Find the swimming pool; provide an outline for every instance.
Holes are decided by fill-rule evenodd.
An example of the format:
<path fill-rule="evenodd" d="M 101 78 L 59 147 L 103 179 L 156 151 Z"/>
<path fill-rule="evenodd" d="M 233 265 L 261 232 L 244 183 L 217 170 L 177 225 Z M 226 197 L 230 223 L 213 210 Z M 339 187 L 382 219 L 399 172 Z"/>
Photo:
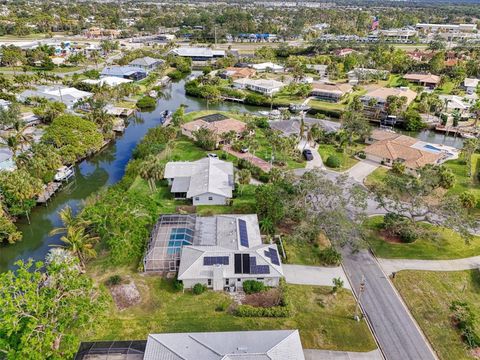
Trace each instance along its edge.
<path fill-rule="evenodd" d="M 428 144 L 424 145 L 423 147 L 425 150 L 437 153 L 441 152 L 442 150 L 432 145 Z"/>

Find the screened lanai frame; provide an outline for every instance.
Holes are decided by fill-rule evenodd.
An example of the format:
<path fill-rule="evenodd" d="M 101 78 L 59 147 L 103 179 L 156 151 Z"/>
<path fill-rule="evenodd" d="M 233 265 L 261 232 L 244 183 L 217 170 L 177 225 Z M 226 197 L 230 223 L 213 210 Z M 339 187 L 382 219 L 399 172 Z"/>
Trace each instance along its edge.
<path fill-rule="evenodd" d="M 196 219 L 196 215 L 189 215 L 174 214 L 170 215 L 162 215 L 157 222 L 151 234 L 144 259 L 144 272 L 154 272 L 165 273 L 178 271 L 181 249 L 185 245 L 192 245 L 195 229 Z"/>

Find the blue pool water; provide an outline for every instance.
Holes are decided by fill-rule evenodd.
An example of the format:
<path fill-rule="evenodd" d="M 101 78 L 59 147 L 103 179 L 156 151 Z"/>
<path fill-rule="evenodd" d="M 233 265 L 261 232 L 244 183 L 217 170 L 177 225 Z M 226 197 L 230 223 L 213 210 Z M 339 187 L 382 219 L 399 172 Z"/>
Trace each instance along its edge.
<path fill-rule="evenodd" d="M 424 149 L 428 150 L 432 152 L 436 152 L 437 153 L 442 151 L 442 150 L 431 145 L 427 144 L 428 145 L 424 145 Z"/>

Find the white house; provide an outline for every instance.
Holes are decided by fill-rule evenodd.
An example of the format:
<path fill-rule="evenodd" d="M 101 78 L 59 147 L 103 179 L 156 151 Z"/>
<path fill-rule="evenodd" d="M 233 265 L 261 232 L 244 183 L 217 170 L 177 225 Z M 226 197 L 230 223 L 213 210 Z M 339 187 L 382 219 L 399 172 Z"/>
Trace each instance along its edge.
<path fill-rule="evenodd" d="M 76 104 L 80 101 L 91 97 L 93 94 L 89 92 L 79 90 L 75 88 L 56 85 L 58 86 L 39 86 L 34 90 L 26 90 L 21 93 L 17 95 L 17 100 L 21 102 L 25 102 L 28 98 L 37 97 L 44 98 L 51 101 L 56 101 L 64 103 L 66 105 L 67 109 L 72 110 Z"/>
<path fill-rule="evenodd" d="M 234 172 L 232 163 L 223 161 L 217 158 L 206 157 L 200 160 L 192 162 L 168 162 L 165 167 L 164 177 L 168 182 L 171 187 L 171 192 L 175 198 L 192 199 L 193 205 L 225 205 L 232 196 L 234 188 Z"/>
<path fill-rule="evenodd" d="M 465 78 L 463 84 L 464 89 L 465 89 L 468 94 L 474 94 L 476 91 L 478 87 L 480 80 L 475 78 Z"/>
<path fill-rule="evenodd" d="M 275 80 L 259 79 L 254 79 L 244 78 L 242 79 L 238 79 L 233 82 L 233 87 L 240 89 L 246 89 L 266 95 L 272 95 L 280 91 L 286 84 Z"/>
<path fill-rule="evenodd" d="M 114 76 L 103 76 L 99 79 L 86 79 L 81 82 L 93 85 L 98 85 L 100 86 L 107 85 L 111 87 L 115 87 L 120 85 L 126 83 L 132 82 L 132 80 Z"/>
<path fill-rule="evenodd" d="M 253 64 L 252 63 L 251 68 L 255 69 L 258 72 L 264 72 L 268 71 L 276 73 L 278 72 L 282 72 L 284 71 L 284 67 L 280 65 L 272 63 L 273 62 L 264 62 L 266 63 Z"/>
<path fill-rule="evenodd" d="M 146 57 L 138 58 L 130 62 L 129 64 L 131 67 L 135 67 L 140 68 L 148 72 L 153 70 L 163 65 L 164 64 L 164 60 L 154 58 L 150 57 Z"/>
<path fill-rule="evenodd" d="M 212 60 L 216 58 L 220 58 L 225 57 L 226 54 L 224 50 L 216 50 L 205 47 L 182 47 L 171 50 L 169 53 L 183 57 L 188 57 L 195 61 L 205 61 Z"/>

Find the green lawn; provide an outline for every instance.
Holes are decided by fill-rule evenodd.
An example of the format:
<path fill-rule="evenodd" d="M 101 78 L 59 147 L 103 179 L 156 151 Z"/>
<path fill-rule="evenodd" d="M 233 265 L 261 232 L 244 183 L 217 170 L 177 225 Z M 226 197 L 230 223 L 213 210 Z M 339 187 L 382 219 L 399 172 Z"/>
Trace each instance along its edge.
<path fill-rule="evenodd" d="M 172 142 L 173 147 L 169 161 L 195 161 L 200 159 L 206 157 L 207 152 L 196 145 L 192 140 L 186 137 L 182 136 L 176 140 Z"/>
<path fill-rule="evenodd" d="M 480 237 L 475 236 L 467 245 L 458 233 L 448 229 L 439 227 L 424 223 L 420 225 L 429 230 L 430 235 L 424 238 L 419 238 L 413 243 L 392 243 L 385 241 L 379 232 L 383 220 L 381 216 L 377 216 L 367 220 L 365 225 L 368 230 L 368 242 L 375 252 L 378 257 L 383 258 L 425 259 L 427 260 L 454 259 L 463 258 L 480 255 Z"/>
<path fill-rule="evenodd" d="M 478 359 L 471 354 L 463 342 L 459 333 L 452 325 L 451 312 L 449 308 L 452 302 L 456 300 L 467 302 L 473 310 L 480 309 L 480 274 L 478 270 L 447 272 L 402 271 L 397 274 L 394 280 L 395 285 L 406 302 L 410 310 L 440 358 L 444 360 L 457 360 Z M 476 325 L 476 334 L 480 334 L 480 321 L 476 320 Z"/>
<path fill-rule="evenodd" d="M 330 245 L 329 240 L 323 235 L 321 235 L 315 244 L 311 244 L 305 241 L 297 241 L 293 240 L 287 236 L 283 236 L 282 240 L 286 255 L 286 259 L 285 263 L 293 264 L 310 265 L 315 265 L 317 266 L 324 265 L 320 258 L 320 254 L 321 250 Z"/>
<path fill-rule="evenodd" d="M 449 189 L 449 193 L 456 194 L 460 194 L 465 191 L 470 191 L 475 194 L 477 200 L 480 200 L 480 185 L 478 181 L 468 175 L 468 170 L 467 166 L 457 159 L 457 160 L 446 161 L 443 165 L 452 170 L 456 177 L 456 182 L 453 188 Z M 472 174 L 475 174 L 476 167 L 478 162 L 480 162 L 480 154 L 474 154 L 472 157 Z"/>
<path fill-rule="evenodd" d="M 83 341 L 145 339 L 149 333 L 172 332 L 221 331 L 283 329 L 299 329 L 304 347 L 337 350 L 362 351 L 371 351 L 376 347 L 365 322 L 358 323 L 352 319 L 355 303 L 350 291 L 341 290 L 336 297 L 332 296 L 330 287 L 299 286 L 289 286 L 294 314 L 291 318 L 242 318 L 233 316 L 228 310 L 218 311 L 217 306 L 231 304 L 231 298 L 224 293 L 209 291 L 196 297 L 190 292 L 175 292 L 169 282 L 158 276 L 144 276 L 128 269 L 107 269 L 103 266 L 91 263 L 89 272 L 96 280 L 103 283 L 110 275 L 119 274 L 124 278 L 129 278 L 134 281 L 142 296 L 142 303 L 123 311 L 118 311 L 112 302 L 106 316 L 98 322 L 98 326 L 92 331 L 81 333 L 80 337 Z"/>
<path fill-rule="evenodd" d="M 334 170 L 339 171 L 343 171 L 347 170 L 357 163 L 359 161 L 347 154 L 343 152 L 338 152 L 335 145 L 329 144 L 320 144 L 318 150 L 321 157 L 325 165 L 327 160 L 329 156 L 334 155 L 340 159 L 341 165 L 339 168 L 334 168 Z M 356 151 L 360 150 L 361 146 L 354 150 Z"/>
<path fill-rule="evenodd" d="M 196 209 L 197 214 L 204 216 L 208 215 L 221 214 L 234 214 L 238 213 L 247 214 L 255 213 L 256 211 L 255 191 L 257 187 L 256 185 L 252 185 L 239 185 L 239 187 L 236 196 L 232 200 L 232 205 L 228 206 L 228 205 L 223 206 L 215 205 L 205 205 L 197 206 Z"/>
<path fill-rule="evenodd" d="M 388 79 L 387 83 L 386 84 L 387 87 L 397 87 L 402 86 L 403 82 L 403 78 L 401 75 L 397 75 L 391 74 Z"/>
<path fill-rule="evenodd" d="M 451 94 L 452 90 L 455 88 L 455 84 L 454 83 L 450 81 L 446 81 L 442 86 L 435 89 L 435 92 L 439 94 L 443 94 L 446 95 Z"/>
<path fill-rule="evenodd" d="M 389 169 L 383 167 L 379 167 L 376 169 L 365 178 L 364 183 L 365 186 L 370 187 L 381 182 L 384 178 L 389 170 Z"/>

